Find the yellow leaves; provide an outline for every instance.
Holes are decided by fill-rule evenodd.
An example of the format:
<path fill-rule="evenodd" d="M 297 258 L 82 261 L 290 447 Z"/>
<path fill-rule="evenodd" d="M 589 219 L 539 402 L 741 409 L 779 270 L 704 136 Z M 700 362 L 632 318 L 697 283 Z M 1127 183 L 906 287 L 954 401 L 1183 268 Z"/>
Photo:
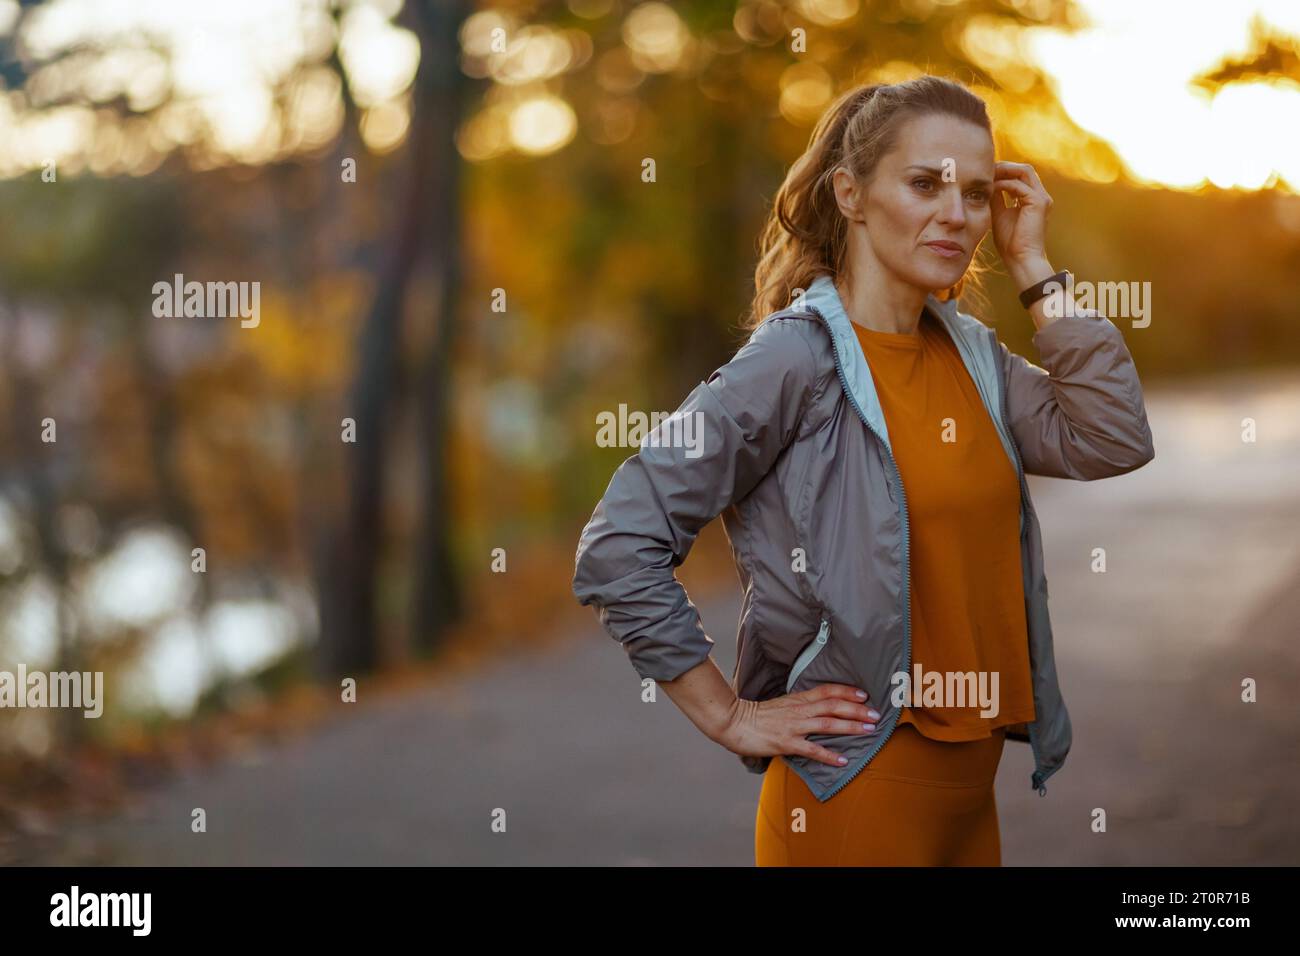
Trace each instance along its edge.
<path fill-rule="evenodd" d="M 265 284 L 262 288 L 261 323 L 256 329 L 231 330 L 232 345 L 256 359 L 267 379 L 268 387 L 300 396 L 344 384 L 353 364 L 354 341 L 361 321 L 370 303 L 369 277 L 356 273 L 335 273 L 318 277 L 303 290 L 296 292 Z"/>

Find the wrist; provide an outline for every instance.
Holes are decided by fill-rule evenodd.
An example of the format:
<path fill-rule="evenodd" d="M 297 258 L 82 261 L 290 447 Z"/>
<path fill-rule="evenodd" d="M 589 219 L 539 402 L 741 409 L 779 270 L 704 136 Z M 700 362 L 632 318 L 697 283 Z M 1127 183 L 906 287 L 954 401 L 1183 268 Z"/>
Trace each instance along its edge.
<path fill-rule="evenodd" d="M 1041 255 L 1024 260 L 1008 263 L 1008 273 L 1015 285 L 1017 293 L 1033 285 L 1052 276 L 1056 271 L 1045 257 Z"/>
<path fill-rule="evenodd" d="M 733 704 L 728 708 L 728 712 L 715 733 L 709 735 L 714 742 L 733 752 L 740 752 L 740 743 L 744 736 L 744 728 L 751 723 L 758 702 L 737 697 Z"/>
<path fill-rule="evenodd" d="M 730 733 L 737 709 L 745 702 L 739 700 L 727 680 L 710 655 L 672 680 L 660 682 L 659 686 L 696 727 L 710 739 L 718 743 L 720 738 Z"/>

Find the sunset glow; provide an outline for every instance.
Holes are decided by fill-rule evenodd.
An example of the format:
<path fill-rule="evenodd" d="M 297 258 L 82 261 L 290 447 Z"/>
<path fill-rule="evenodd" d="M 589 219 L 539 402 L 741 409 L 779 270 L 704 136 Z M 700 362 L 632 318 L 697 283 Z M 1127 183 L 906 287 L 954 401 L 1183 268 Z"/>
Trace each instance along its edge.
<path fill-rule="evenodd" d="M 337 27 L 325 0 L 231 0 L 216 6 L 172 0 L 55 0 L 38 8 L 21 28 L 24 46 L 40 61 L 22 89 L 0 97 L 0 177 L 16 176 L 55 160 L 67 172 L 147 174 L 173 149 L 188 147 L 200 165 L 262 162 L 331 141 L 343 120 L 340 83 L 324 62 L 336 43 L 367 146 L 378 153 L 400 147 L 409 125 L 409 90 L 420 58 L 416 37 L 396 22 L 400 0 L 348 0 Z M 1075 0 L 1090 24 L 1072 34 L 1048 26 L 1019 28 L 992 14 L 972 17 L 957 39 L 963 54 L 993 77 L 997 86 L 977 89 L 1013 151 L 1091 181 L 1108 182 L 1124 176 L 1151 186 L 1300 190 L 1300 82 L 1280 76 L 1253 77 L 1210 91 L 1193 80 L 1229 61 L 1249 59 L 1259 32 L 1300 37 L 1300 4 L 1290 0 L 1240 0 L 1189 7 L 1180 0 Z M 590 32 L 523 21 L 508 11 L 478 11 L 461 29 L 462 70 L 493 83 L 493 91 L 457 136 L 465 159 L 482 162 L 507 152 L 538 156 L 563 149 L 579 135 L 607 146 L 633 133 L 635 118 L 626 98 L 652 73 L 693 76 L 719 48 L 719 34 L 695 36 L 671 4 L 648 1 L 626 12 L 616 48 L 593 54 Z M 845 81 L 828 73 L 812 49 L 796 53 L 773 94 L 780 114 L 797 127 L 811 127 Z M 849 0 L 799 0 L 788 5 L 786 24 L 807 24 L 809 42 L 816 44 L 820 31 L 849 30 L 862 8 Z M 1124 168 L 1095 142 L 1082 141 L 1061 113 L 1013 99 L 1034 84 L 1037 70 L 1046 75 L 1070 121 L 1113 147 Z M 608 103 L 579 122 L 563 91 L 580 70 L 608 94 Z M 737 49 L 761 42 L 758 7 L 740 4 L 732 24 Z M 886 82 L 916 74 L 917 64 L 892 61 L 868 65 L 863 75 Z M 147 115 L 120 123 L 99 105 L 121 98 Z M 0 0 L 0 33 L 13 30 L 19 14 L 15 0 Z M 921 17 L 961 0 L 911 0 L 908 10 Z M 1043 0 L 1016 0 L 1011 4 L 1032 18 L 1048 14 Z M 287 83 L 293 92 L 286 109 L 273 94 Z M 102 45 L 109 52 L 94 56 L 79 51 Z"/>

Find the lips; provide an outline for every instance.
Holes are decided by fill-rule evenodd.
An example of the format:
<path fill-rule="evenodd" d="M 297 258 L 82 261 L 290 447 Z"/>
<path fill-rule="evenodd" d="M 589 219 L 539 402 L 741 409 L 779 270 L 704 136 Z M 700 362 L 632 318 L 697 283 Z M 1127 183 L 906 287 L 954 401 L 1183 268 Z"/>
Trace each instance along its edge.
<path fill-rule="evenodd" d="M 948 239 L 936 239 L 936 242 L 926 242 L 926 248 L 941 259 L 960 259 L 967 253 L 955 242 L 949 242 Z"/>

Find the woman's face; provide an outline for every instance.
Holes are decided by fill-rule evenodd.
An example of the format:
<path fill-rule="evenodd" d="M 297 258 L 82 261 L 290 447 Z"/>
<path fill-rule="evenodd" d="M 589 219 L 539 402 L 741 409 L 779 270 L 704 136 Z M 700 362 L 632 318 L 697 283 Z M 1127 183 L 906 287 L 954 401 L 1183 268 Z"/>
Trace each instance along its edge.
<path fill-rule="evenodd" d="M 880 159 L 864 193 L 856 193 L 872 253 L 885 269 L 910 285 L 932 292 L 948 289 L 962 278 L 981 240 L 990 228 L 994 172 L 994 147 L 989 133 L 974 123 L 945 114 L 927 114 L 906 120 L 899 130 L 894 147 Z"/>

